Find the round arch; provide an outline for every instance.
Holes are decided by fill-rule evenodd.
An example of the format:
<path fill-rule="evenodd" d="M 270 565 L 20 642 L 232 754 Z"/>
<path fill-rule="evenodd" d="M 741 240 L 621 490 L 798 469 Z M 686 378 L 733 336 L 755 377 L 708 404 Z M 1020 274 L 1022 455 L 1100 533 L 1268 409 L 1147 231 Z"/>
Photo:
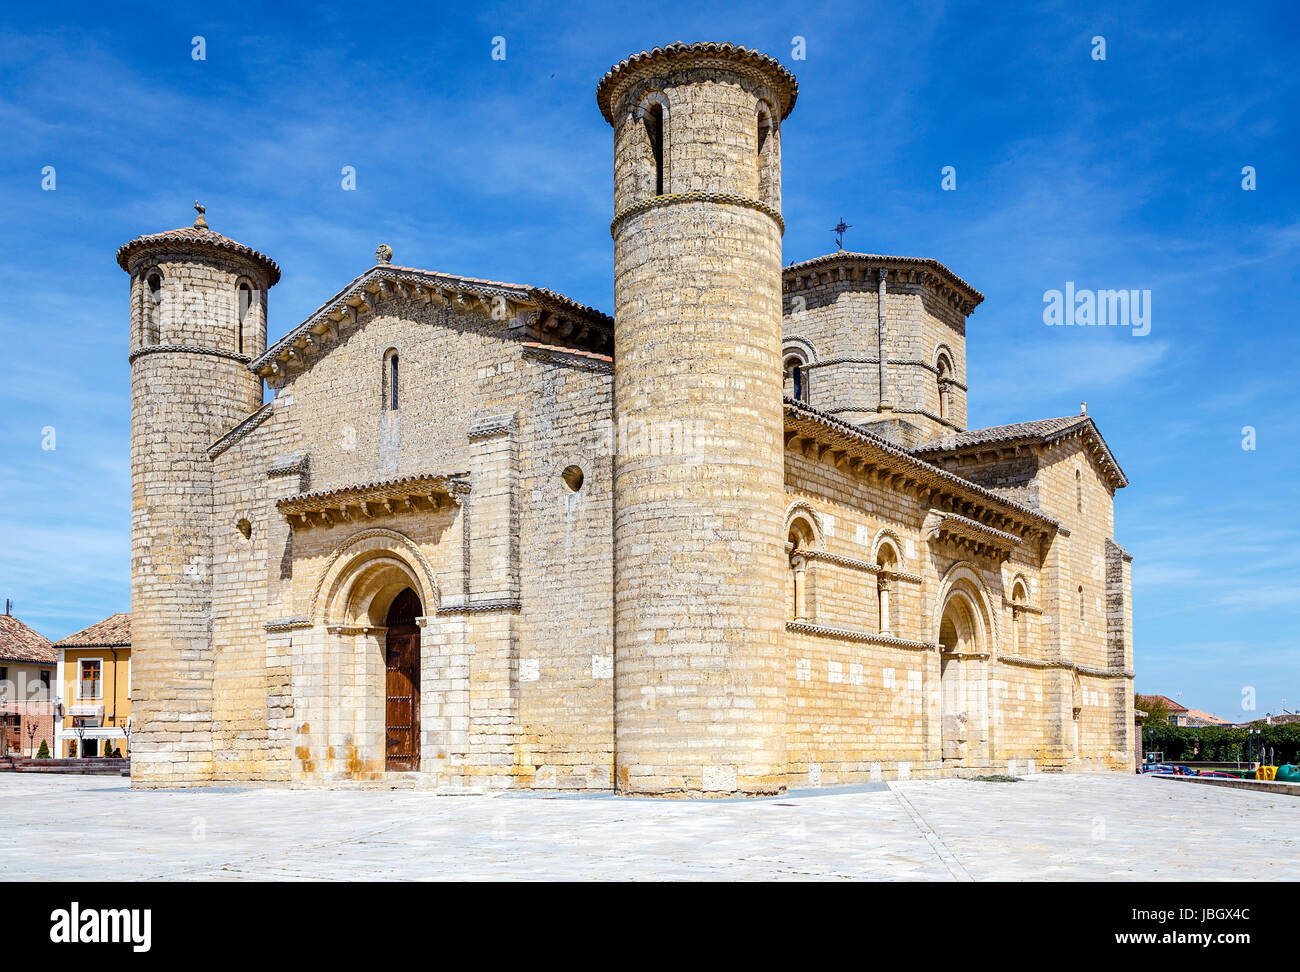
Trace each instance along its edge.
<path fill-rule="evenodd" d="M 392 600 L 406 587 L 410 587 L 419 598 L 426 615 L 435 613 L 440 602 L 440 595 L 430 566 L 414 543 L 405 535 L 389 529 L 375 528 L 356 533 L 336 549 L 325 566 L 314 590 L 310 613 L 312 623 L 383 626 Z"/>
<path fill-rule="evenodd" d="M 788 538 L 793 531 L 800 530 L 807 535 L 809 542 L 808 546 L 812 549 L 822 549 L 824 545 L 824 535 L 820 516 L 811 505 L 803 501 L 796 501 L 790 505 L 786 512 L 785 523 L 785 537 Z"/>
<path fill-rule="evenodd" d="M 951 567 L 941 580 L 936 611 L 933 621 L 934 641 L 941 644 L 945 616 L 949 615 L 950 607 L 954 609 L 950 619 L 955 626 L 960 622 L 968 625 L 973 651 L 997 655 L 999 642 L 996 614 L 992 609 L 987 587 L 978 572 L 968 562 L 959 562 Z"/>
<path fill-rule="evenodd" d="M 880 558 L 887 548 L 892 549 L 894 559 L 889 569 L 900 570 L 904 568 L 904 544 L 896 532 L 886 527 L 878 531 L 872 542 L 870 560 L 873 564 L 880 564 Z"/>

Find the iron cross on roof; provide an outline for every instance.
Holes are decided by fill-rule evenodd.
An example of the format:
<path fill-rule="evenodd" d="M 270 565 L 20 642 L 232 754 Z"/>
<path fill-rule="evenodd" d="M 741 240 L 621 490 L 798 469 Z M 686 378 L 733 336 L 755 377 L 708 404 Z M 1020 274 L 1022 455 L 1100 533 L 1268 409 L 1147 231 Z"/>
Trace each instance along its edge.
<path fill-rule="evenodd" d="M 837 235 L 835 236 L 837 249 L 843 250 L 843 233 L 852 226 L 846 224 L 841 217 L 838 224 L 831 229 Z"/>

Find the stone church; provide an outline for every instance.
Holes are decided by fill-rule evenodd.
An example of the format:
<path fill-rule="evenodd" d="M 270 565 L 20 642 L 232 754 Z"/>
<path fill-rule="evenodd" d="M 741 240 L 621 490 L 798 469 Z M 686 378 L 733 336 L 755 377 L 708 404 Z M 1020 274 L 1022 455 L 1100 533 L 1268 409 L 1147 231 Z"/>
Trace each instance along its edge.
<path fill-rule="evenodd" d="M 1113 496 L 1127 478 L 1086 412 L 992 428 L 967 429 L 966 322 L 983 295 L 937 260 L 840 251 L 782 266 L 781 133 L 798 95 L 795 77 L 774 58 L 730 44 L 675 44 L 627 57 L 599 80 L 596 104 L 614 131 L 614 317 L 546 289 L 399 265 L 389 250 L 273 345 L 266 345 L 268 294 L 281 275 L 272 258 L 209 229 L 201 206 L 194 226 L 134 238 L 116 256 L 131 280 L 133 724 L 133 786 L 236 782 L 307 786 L 412 786 L 450 793 L 522 788 L 712 797 L 782 793 L 786 788 L 985 773 L 1131 769 L 1133 710 L 1130 557 L 1113 537 Z"/>

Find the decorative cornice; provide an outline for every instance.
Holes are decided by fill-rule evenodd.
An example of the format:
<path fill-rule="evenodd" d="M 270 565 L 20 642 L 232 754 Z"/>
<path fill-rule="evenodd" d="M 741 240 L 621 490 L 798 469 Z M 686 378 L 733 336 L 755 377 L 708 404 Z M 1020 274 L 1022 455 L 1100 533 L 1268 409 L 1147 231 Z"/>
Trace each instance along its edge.
<path fill-rule="evenodd" d="M 614 124 L 614 111 L 623 92 L 637 81 L 663 72 L 713 68 L 731 71 L 754 79 L 770 88 L 779 103 L 776 110 L 783 121 L 793 108 L 798 95 L 798 82 L 793 74 L 773 57 L 754 50 L 728 43 L 705 42 L 685 43 L 679 41 L 629 56 L 610 68 L 597 84 L 597 102 L 603 116 L 610 124 Z"/>
<path fill-rule="evenodd" d="M 1134 678 L 1136 673 L 1132 670 L 1124 669 L 1106 669 L 1074 664 L 1071 667 L 1080 674 L 1094 677 L 1109 678 Z"/>
<path fill-rule="evenodd" d="M 930 509 L 923 522 L 922 531 L 927 540 L 947 542 L 969 550 L 974 553 L 987 555 L 999 560 L 1004 560 L 1021 545 L 1020 537 L 984 524 L 974 519 L 952 512 Z"/>
<path fill-rule="evenodd" d="M 890 578 L 916 583 L 924 581 L 920 575 L 896 570 L 887 570 L 874 563 L 829 552 L 815 548 L 804 548 L 799 551 L 799 555 L 808 560 L 826 562 L 869 573 L 879 575 L 883 574 Z"/>
<path fill-rule="evenodd" d="M 224 358 L 247 364 L 252 360 L 248 355 L 224 350 L 185 345 L 151 345 L 138 347 L 128 353 L 128 363 L 132 363 L 141 357 L 158 353 L 179 353 L 196 354 Z"/>
<path fill-rule="evenodd" d="M 276 507 L 291 525 L 304 528 L 317 525 L 313 517 L 319 516 L 326 527 L 337 521 L 368 520 L 384 513 L 392 515 L 401 512 L 420 512 L 419 503 L 423 502 L 432 510 L 440 510 L 445 505 L 460 505 L 461 497 L 470 491 L 467 472 L 450 476 L 440 475 L 410 476 L 392 480 L 347 486 L 331 490 L 301 494 L 277 500 Z M 397 509 L 399 503 L 405 509 Z M 351 509 L 359 512 L 354 516 Z"/>
<path fill-rule="evenodd" d="M 968 316 L 984 299 L 984 295 L 941 263 L 933 259 L 839 251 L 783 267 L 784 294 L 799 293 L 824 283 L 861 281 L 865 287 L 876 290 L 879 274 L 885 271 L 891 284 L 918 284 L 927 287 L 964 316 Z"/>
<path fill-rule="evenodd" d="M 1095 668 L 1061 660 L 1043 660 L 1007 655 L 998 655 L 993 660 L 999 663 L 1019 667 L 1062 670 L 1093 677 L 1114 678 L 1132 678 L 1136 675 L 1133 671 L 1124 669 L 1109 669 Z"/>
<path fill-rule="evenodd" d="M 140 236 L 121 246 L 117 252 L 117 261 L 123 270 L 132 272 L 133 255 L 157 249 L 190 250 L 199 251 L 214 250 L 243 257 L 268 273 L 269 285 L 273 286 L 280 278 L 280 269 L 274 260 L 246 245 L 203 227 L 191 226 Z"/>
<path fill-rule="evenodd" d="M 787 621 L 785 626 L 787 631 L 865 643 L 869 643 L 915 650 L 930 650 L 939 648 L 938 644 L 914 641 L 883 634 L 873 633 L 818 624 L 806 621 Z"/>
<path fill-rule="evenodd" d="M 784 400 L 786 448 L 802 452 L 807 447 L 800 443 L 816 443 L 816 460 L 825 459 L 850 468 L 854 474 L 863 477 L 873 475 L 893 481 L 898 488 L 915 490 L 923 502 L 932 503 L 937 498 L 954 507 L 951 511 L 982 519 L 986 518 L 1019 531 L 1023 535 L 1050 536 L 1060 528 L 1059 521 L 1044 513 L 1018 503 L 923 460 L 883 439 L 789 397 Z"/>
<path fill-rule="evenodd" d="M 479 421 L 467 432 L 467 437 L 471 442 L 503 435 L 509 435 L 517 431 L 518 423 L 516 414 L 509 414 L 486 418 Z"/>
<path fill-rule="evenodd" d="M 418 301 L 428 306 L 446 306 L 463 313 L 478 313 L 502 320 L 503 332 L 517 325 L 543 333 L 556 333 L 568 341 L 585 342 L 600 351 L 613 350 L 613 318 L 548 289 L 458 276 L 389 264 L 377 264 L 351 282 L 314 311 L 309 317 L 247 365 L 256 373 L 269 378 L 289 375 L 289 368 L 307 366 L 310 358 L 342 340 L 344 330 L 357 326 L 364 315 L 375 313 L 380 303 L 391 298 Z"/>
<path fill-rule="evenodd" d="M 509 611 L 519 611 L 522 603 L 517 599 L 497 599 L 461 604 L 451 604 L 438 607 L 436 614 L 441 615 L 451 615 L 489 613 Z"/>
<path fill-rule="evenodd" d="M 613 374 L 613 356 L 601 355 L 577 349 L 542 344 L 538 342 L 524 342 L 521 349 L 521 355 L 526 358 L 603 374 Z"/>
<path fill-rule="evenodd" d="M 824 409 L 826 414 L 833 415 L 849 412 L 875 414 L 879 418 L 870 421 L 884 421 L 896 415 L 921 415 L 932 420 L 937 423 L 958 432 L 962 430 L 961 426 L 930 411 L 920 408 L 901 406 L 892 406 L 885 412 L 881 412 L 875 403 L 867 404 L 850 404 Z"/>
<path fill-rule="evenodd" d="M 814 369 L 841 364 L 879 364 L 879 356 L 841 355 L 818 360 L 810 360 L 802 366 L 807 369 Z M 918 367 L 938 376 L 939 371 L 934 365 L 922 359 L 904 358 L 887 358 L 886 364 L 892 366 Z M 960 389 L 968 392 L 967 385 L 952 377 L 941 377 L 939 381 Z M 784 339 L 787 344 L 795 340 L 803 340 L 791 335 Z"/>
<path fill-rule="evenodd" d="M 269 400 L 260 408 L 235 426 L 219 438 L 208 447 L 207 454 L 210 459 L 215 459 L 262 424 L 272 414 L 274 402 Z"/>
<path fill-rule="evenodd" d="M 1113 553 L 1118 555 L 1123 561 L 1131 563 L 1134 556 L 1112 538 L 1105 539 L 1105 547 L 1108 553 Z"/>
<path fill-rule="evenodd" d="M 683 203 L 695 202 L 736 205 L 756 210 L 772 218 L 776 223 L 781 233 L 785 233 L 785 224 L 783 218 L 779 212 L 759 200 L 733 193 L 695 190 L 686 192 L 666 194 L 648 197 L 630 205 L 614 216 L 610 226 L 611 237 L 615 235 L 618 227 L 628 218 L 659 207 Z"/>
<path fill-rule="evenodd" d="M 301 475 L 309 470 L 310 464 L 310 456 L 304 452 L 281 457 L 274 462 L 266 471 L 267 478 L 276 478 L 296 474 Z"/>
<path fill-rule="evenodd" d="M 278 619 L 267 622 L 264 626 L 267 632 L 278 632 L 308 628 L 312 627 L 312 623 L 309 618 L 301 617 L 291 617 L 289 618 Z"/>

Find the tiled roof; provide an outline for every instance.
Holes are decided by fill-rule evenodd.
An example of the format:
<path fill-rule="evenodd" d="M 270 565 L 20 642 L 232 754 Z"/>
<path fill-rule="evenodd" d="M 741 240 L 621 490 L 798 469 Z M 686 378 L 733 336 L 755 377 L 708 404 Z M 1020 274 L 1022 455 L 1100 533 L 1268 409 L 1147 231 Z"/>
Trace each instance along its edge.
<path fill-rule="evenodd" d="M 131 613 L 115 613 L 107 618 L 66 637 L 55 643 L 55 647 L 63 648 L 78 647 L 92 647 L 131 646 Z"/>
<path fill-rule="evenodd" d="M 1019 440 L 1044 438 L 1073 427 L 1089 419 L 1084 415 L 1067 416 L 964 431 L 925 442 L 915 447 L 913 451 L 922 454 L 955 451 L 971 447 L 989 444 L 1001 444 Z"/>
<path fill-rule="evenodd" d="M 765 74 L 780 103 L 779 112 L 782 119 L 788 116 L 797 99 L 798 83 L 794 75 L 776 59 L 764 53 L 729 43 L 706 42 L 688 43 L 678 41 L 664 46 L 642 51 L 624 59 L 612 67 L 601 79 L 597 87 L 597 102 L 605 119 L 613 124 L 613 102 L 622 83 L 629 75 L 636 76 L 678 57 L 708 60 L 722 60 L 743 62 Z"/>
<path fill-rule="evenodd" d="M 1002 509 L 1015 512 L 1023 518 L 1040 524 L 1048 531 L 1055 531 L 1060 525 L 1059 521 L 1047 513 L 1024 505 L 933 464 L 874 433 L 814 408 L 799 400 L 786 396 L 784 402 L 787 429 L 793 421 L 801 419 L 818 424 L 840 435 L 863 443 L 911 467 L 926 481 L 958 488 Z"/>
<path fill-rule="evenodd" d="M 605 363 L 612 363 L 613 357 L 570 347 L 546 344 L 540 342 L 524 341 L 521 346 L 536 350 L 561 353 L 586 358 Z"/>
<path fill-rule="evenodd" d="M 276 508 L 286 515 L 319 511 L 323 509 L 344 507 L 365 502 L 380 502 L 412 496 L 445 495 L 456 498 L 469 491 L 468 473 L 458 473 L 450 475 L 430 474 L 407 476 L 387 480 L 347 485 L 332 489 L 307 492 L 286 497 L 276 501 Z"/>
<path fill-rule="evenodd" d="M 1138 695 L 1138 700 L 1139 704 L 1149 704 L 1150 700 L 1162 703 L 1165 709 L 1172 713 L 1184 713 L 1189 711 L 1184 706 L 1165 696 L 1161 695 Z"/>
<path fill-rule="evenodd" d="M 1229 721 L 1202 710 L 1190 709 L 1185 712 L 1185 718 L 1197 724 L 1204 725 L 1227 726 L 1232 725 Z"/>
<path fill-rule="evenodd" d="M 0 661 L 54 664 L 57 660 L 57 653 L 49 640 L 27 626 L 16 617 L 6 614 L 0 616 Z"/>
<path fill-rule="evenodd" d="M 1095 460 L 1104 470 L 1115 489 L 1129 485 L 1127 478 L 1092 419 L 1085 414 L 1073 415 L 964 431 L 923 442 L 913 448 L 914 454 L 927 458 L 990 446 L 1003 446 L 1025 443 L 1048 445 L 1068 436 L 1083 434 L 1090 438 Z"/>
<path fill-rule="evenodd" d="M 1283 713 L 1236 724 L 1239 727 L 1250 727 L 1255 728 L 1267 725 L 1292 724 L 1300 721 L 1300 714 L 1296 713 Z"/>
<path fill-rule="evenodd" d="M 214 248 L 241 255 L 262 265 L 270 273 L 270 284 L 274 285 L 280 278 L 280 268 L 271 258 L 245 245 L 209 229 L 189 226 L 141 236 L 126 243 L 117 252 L 117 261 L 123 270 L 129 270 L 129 257 L 139 249 L 162 244 L 176 244 Z"/>

